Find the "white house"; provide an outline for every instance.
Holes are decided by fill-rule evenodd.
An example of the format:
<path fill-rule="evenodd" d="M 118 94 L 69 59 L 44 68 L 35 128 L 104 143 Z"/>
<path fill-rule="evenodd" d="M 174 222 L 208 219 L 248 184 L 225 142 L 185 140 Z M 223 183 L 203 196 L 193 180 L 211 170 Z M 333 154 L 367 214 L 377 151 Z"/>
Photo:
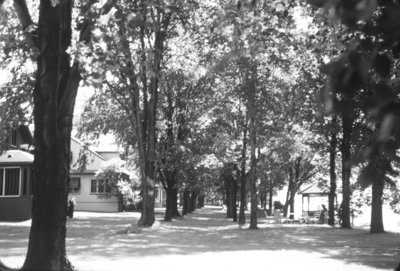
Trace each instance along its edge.
<path fill-rule="evenodd" d="M 107 151 L 107 159 L 98 153 L 90 149 L 84 148 L 84 144 L 79 140 L 73 137 L 71 139 L 71 156 L 72 154 L 70 177 L 69 199 L 74 198 L 76 203 L 75 210 L 80 211 L 116 212 L 120 211 L 119 208 L 118 199 L 115 195 L 114 191 L 101 180 L 97 180 L 95 176 L 96 171 L 100 169 L 101 163 L 112 158 L 118 158 L 120 154 L 116 151 L 112 153 Z M 82 151 L 85 153 L 87 162 L 84 170 L 80 170 L 77 162 Z"/>

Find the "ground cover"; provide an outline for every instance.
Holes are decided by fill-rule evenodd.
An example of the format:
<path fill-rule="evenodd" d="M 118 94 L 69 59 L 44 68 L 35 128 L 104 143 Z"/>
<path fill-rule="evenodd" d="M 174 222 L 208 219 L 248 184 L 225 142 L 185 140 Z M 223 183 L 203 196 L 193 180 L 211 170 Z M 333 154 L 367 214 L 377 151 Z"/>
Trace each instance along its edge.
<path fill-rule="evenodd" d="M 75 267 L 79 270 L 196 270 L 248 270 L 253 268 L 259 270 L 293 270 L 393 270 L 400 258 L 400 233 L 370 234 L 364 229 L 343 230 L 322 225 L 280 225 L 266 224 L 262 218 L 259 222 L 260 230 L 249 231 L 246 226 L 241 228 L 226 218 L 224 212 L 218 208 L 206 207 L 180 219 L 170 222 L 163 222 L 161 211 L 157 216 L 157 221 L 153 228 L 142 230 L 131 226 L 139 217 L 139 213 L 100 213 L 76 212 L 74 219 L 68 221 L 67 246 L 67 253 Z M 7 264 L 16 267 L 22 265 L 27 247 L 30 221 L 23 222 L 0 222 L 0 259 Z"/>

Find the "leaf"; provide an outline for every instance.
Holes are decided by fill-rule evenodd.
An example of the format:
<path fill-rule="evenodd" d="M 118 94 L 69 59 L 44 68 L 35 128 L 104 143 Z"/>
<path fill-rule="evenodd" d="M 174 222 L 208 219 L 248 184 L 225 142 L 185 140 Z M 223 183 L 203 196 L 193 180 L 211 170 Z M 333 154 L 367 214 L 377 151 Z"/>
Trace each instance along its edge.
<path fill-rule="evenodd" d="M 324 0 L 308 0 L 308 4 L 309 3 L 314 6 L 318 7 L 322 7 L 326 5 L 328 1 Z"/>
<path fill-rule="evenodd" d="M 387 56 L 384 54 L 380 55 L 377 55 L 374 60 L 373 66 L 378 74 L 383 77 L 387 79 L 390 75 L 391 65 L 392 65 L 391 61 L 388 56 Z"/>
<path fill-rule="evenodd" d="M 358 178 L 358 181 L 362 188 L 365 188 L 371 185 L 374 181 L 376 173 L 371 164 L 368 164 L 367 166 L 362 169 L 360 174 Z"/>
<path fill-rule="evenodd" d="M 391 88 L 384 82 L 379 82 L 375 87 L 375 92 L 374 99 L 375 97 L 375 102 L 381 105 L 385 105 L 393 101 L 396 97 L 393 92 Z"/>

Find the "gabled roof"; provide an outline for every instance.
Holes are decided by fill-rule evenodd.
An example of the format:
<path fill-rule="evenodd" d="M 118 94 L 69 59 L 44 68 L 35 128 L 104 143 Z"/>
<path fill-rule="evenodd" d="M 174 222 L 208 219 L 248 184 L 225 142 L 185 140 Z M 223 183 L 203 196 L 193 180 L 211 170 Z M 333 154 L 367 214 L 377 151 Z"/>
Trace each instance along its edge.
<path fill-rule="evenodd" d="M 34 155 L 28 152 L 20 150 L 9 150 L 0 156 L 0 164 L 29 164 L 33 163 L 34 157 Z"/>
<path fill-rule="evenodd" d="M 90 147 L 89 146 L 88 150 L 90 153 L 96 156 L 102 160 L 105 161 L 106 159 Z M 77 143 L 82 146 L 86 145 L 82 142 L 82 141 L 77 138 L 73 136 L 71 136 L 71 140 L 75 141 Z"/>

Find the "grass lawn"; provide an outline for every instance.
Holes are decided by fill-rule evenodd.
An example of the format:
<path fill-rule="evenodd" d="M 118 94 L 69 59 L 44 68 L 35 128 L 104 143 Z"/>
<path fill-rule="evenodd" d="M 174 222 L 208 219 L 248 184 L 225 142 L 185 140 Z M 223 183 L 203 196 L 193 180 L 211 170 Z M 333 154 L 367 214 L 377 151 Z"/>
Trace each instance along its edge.
<path fill-rule="evenodd" d="M 68 220 L 67 245 L 68 256 L 77 270 L 194 270 L 216 270 L 220 271 L 251 270 L 392 270 L 400 260 L 400 233 L 371 234 L 365 229 L 344 230 L 323 225 L 314 225 L 284 224 L 280 225 L 266 224 L 264 219 L 259 220 L 259 230 L 247 230 L 248 225 L 241 228 L 236 224 L 225 218 L 225 212 L 218 208 L 206 207 L 180 219 L 170 222 L 163 222 L 161 212 L 157 216 L 157 221 L 151 229 L 142 229 L 130 226 L 139 219 L 140 213 L 100 213 L 76 212 L 74 219 Z M 9 266 L 18 267 L 22 265 L 27 248 L 30 221 L 22 222 L 0 222 L 0 259 Z"/>

